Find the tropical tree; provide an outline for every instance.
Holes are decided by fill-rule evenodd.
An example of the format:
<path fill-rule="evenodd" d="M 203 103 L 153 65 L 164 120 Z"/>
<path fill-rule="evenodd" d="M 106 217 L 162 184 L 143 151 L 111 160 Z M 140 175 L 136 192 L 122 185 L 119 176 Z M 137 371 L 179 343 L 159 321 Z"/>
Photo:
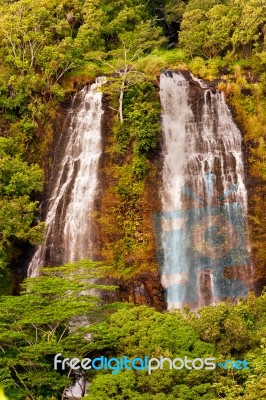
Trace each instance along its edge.
<path fill-rule="evenodd" d="M 110 316 L 109 321 L 95 327 L 93 334 L 94 341 L 104 346 L 102 352 L 105 356 L 120 358 L 126 356 L 130 359 L 149 357 L 174 359 L 187 357 L 191 359 L 198 357 L 213 357 L 214 351 L 213 345 L 200 341 L 199 337 L 195 330 L 188 324 L 179 311 L 171 313 L 161 313 L 145 306 L 125 307 Z M 166 360 L 164 368 L 155 370 L 149 375 L 147 370 L 138 371 L 125 369 L 111 375 L 110 371 L 101 371 L 92 381 L 86 400 L 103 400 L 112 399 L 121 400 L 127 398 L 137 400 L 143 399 L 152 400 L 197 399 L 199 395 L 206 399 L 210 400 L 215 397 L 211 385 L 214 376 L 212 371 L 192 371 L 184 368 L 179 370 L 170 369 Z"/>
<path fill-rule="evenodd" d="M 103 268 L 92 262 L 86 260 L 72 264 L 68 264 L 62 267 L 47 268 L 43 269 L 39 277 L 26 279 L 22 286 L 23 290 L 20 296 L 0 296 L 0 385 L 6 389 L 6 393 L 14 400 L 27 398 L 32 400 L 41 399 L 64 398 L 65 389 L 73 382 L 73 370 L 61 371 L 54 370 L 53 361 L 55 355 L 59 353 L 71 358 L 77 357 L 81 359 L 95 348 L 93 343 L 86 337 L 87 326 L 99 321 L 100 311 L 104 314 L 98 294 L 100 290 L 110 290 L 111 288 L 93 283 L 95 279 L 103 273 Z"/>
<path fill-rule="evenodd" d="M 105 71 L 112 76 L 109 80 L 108 92 L 116 92 L 118 95 L 118 108 L 117 110 L 120 122 L 123 123 L 123 104 L 125 91 L 131 86 L 145 79 L 144 74 L 136 68 L 136 61 L 156 47 L 160 46 L 165 40 L 162 35 L 162 31 L 150 17 L 141 1 L 133 0 L 125 0 L 111 6 L 110 1 L 106 0 L 93 2 L 88 0 L 84 7 L 85 14 L 84 19 L 85 25 L 96 30 L 99 40 L 98 52 L 92 51 L 88 52 L 85 58 L 91 61 L 98 61 Z"/>
<path fill-rule="evenodd" d="M 32 194 L 41 191 L 43 186 L 43 173 L 39 166 L 35 164 L 30 164 L 23 158 L 21 144 L 12 138 L 0 137 L 0 272 L 2 276 L 1 285 L 7 286 L 6 278 L 6 267 L 12 258 L 14 246 L 14 242 L 29 242 L 33 244 L 41 243 L 43 232 L 43 224 L 34 224 L 35 213 L 38 206 L 38 202 L 31 199 Z"/>

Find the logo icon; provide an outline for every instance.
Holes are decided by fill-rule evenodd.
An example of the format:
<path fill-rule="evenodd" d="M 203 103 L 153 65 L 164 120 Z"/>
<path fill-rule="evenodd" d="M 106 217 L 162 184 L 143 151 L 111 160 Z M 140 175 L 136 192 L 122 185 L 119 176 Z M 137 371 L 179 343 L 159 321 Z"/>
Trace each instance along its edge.
<path fill-rule="evenodd" d="M 186 185 L 181 192 L 193 200 L 198 205 L 193 208 L 154 213 L 153 218 L 158 262 L 161 273 L 162 284 L 165 288 L 167 302 L 170 307 L 177 307 L 187 304 L 195 308 L 220 301 L 226 298 L 234 298 L 247 295 L 248 290 L 247 281 L 247 269 L 248 261 L 246 249 L 244 212 L 240 203 L 226 201 L 231 195 L 237 192 L 237 185 L 233 184 L 222 196 L 213 201 L 213 174 L 206 174 L 204 178 L 206 191 L 205 199 L 201 198 Z"/>

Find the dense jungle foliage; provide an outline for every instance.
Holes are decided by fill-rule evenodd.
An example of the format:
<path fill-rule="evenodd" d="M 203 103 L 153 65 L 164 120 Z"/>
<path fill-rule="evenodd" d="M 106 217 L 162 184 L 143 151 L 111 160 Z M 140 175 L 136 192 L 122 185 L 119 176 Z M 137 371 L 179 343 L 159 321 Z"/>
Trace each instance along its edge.
<path fill-rule="evenodd" d="M 111 370 L 90 370 L 78 376 L 86 376 L 91 383 L 88 395 L 83 400 L 138 400 L 142 399 L 149 400 L 217 400 L 221 398 L 229 400 L 250 400 L 265 399 L 266 391 L 265 379 L 266 359 L 266 298 L 265 294 L 257 298 L 252 295 L 235 305 L 223 303 L 216 306 L 203 307 L 196 315 L 187 309 L 163 313 L 146 306 L 135 306 L 129 303 L 116 303 L 105 305 L 88 289 L 109 290 L 113 288 L 87 283 L 93 277 L 103 275 L 106 271 L 88 260 L 74 264 L 44 269 L 41 277 L 27 279 L 20 296 L 1 296 L 0 301 L 1 310 L 0 321 L 0 382 L 11 400 L 52 400 L 63 399 L 67 388 L 76 379 L 71 368 L 53 370 L 55 354 L 61 354 L 62 358 L 88 358 L 92 359 L 103 356 L 109 358 L 119 358 L 126 356 L 130 359 L 137 357 L 163 357 L 172 359 L 188 357 L 188 359 L 214 357 L 217 364 L 226 360 L 245 360 L 250 363 L 247 370 L 217 368 L 213 370 L 171 370 L 167 367 L 153 371 L 149 376 L 147 371 L 122 370 L 114 375 Z"/>
<path fill-rule="evenodd" d="M 59 352 L 76 357 L 94 354 L 110 356 L 141 356 L 147 351 L 149 356 L 164 355 L 170 357 L 180 354 L 199 355 L 212 354 L 219 358 L 247 359 L 251 364 L 251 371 L 179 372 L 167 370 L 156 372 L 151 377 L 144 373 L 127 371 L 114 375 L 107 373 L 89 374 L 92 382 L 88 399 L 155 399 L 239 399 L 252 400 L 265 398 L 266 343 L 265 338 L 265 294 L 256 299 L 252 296 L 234 306 L 226 304 L 203 308 L 197 317 L 189 312 L 161 313 L 143 306 L 117 305 L 104 308 L 94 296 L 73 296 L 72 309 L 67 306 L 68 295 L 80 291 L 83 282 L 69 282 L 64 271 L 46 271 L 47 276 L 28 281 L 21 296 L 11 296 L 15 283 L 16 269 L 24 255 L 25 246 L 41 243 L 45 226 L 38 218 L 38 200 L 44 186 L 48 152 L 53 140 L 54 125 L 60 105 L 82 86 L 93 81 L 100 74 L 109 78 L 103 89 L 109 100 L 112 114 L 112 131 L 106 148 L 109 158 L 106 174 L 114 178 L 114 182 L 104 194 L 101 221 L 104 239 L 103 258 L 110 276 L 129 279 L 144 271 L 156 270 L 156 263 L 152 263 L 153 246 L 152 227 L 143 211 L 149 202 L 147 186 L 156 179 L 157 166 L 153 163 L 160 135 L 160 106 L 158 92 L 158 77 L 162 69 L 187 69 L 203 79 L 217 80 L 217 87 L 225 92 L 227 100 L 242 131 L 247 155 L 247 179 L 249 187 L 249 235 L 257 287 L 261 289 L 265 281 L 265 243 L 266 221 L 265 205 L 266 69 L 266 4 L 265 0 L 55 0 L 0 0 L 0 295 L 0 325 L 0 382 L 11 400 L 27 399 L 50 400 L 63 398 L 65 389 L 73 377 L 71 373 L 59 374 L 52 370 L 53 356 Z M 72 318 L 85 315 L 94 322 L 90 328 L 82 327 L 76 331 L 70 330 Z M 89 267 L 89 275 L 97 266 L 84 262 L 81 268 Z M 84 341 L 84 334 L 91 330 L 93 341 Z M 95 321 L 95 315 L 102 315 L 103 322 Z"/>

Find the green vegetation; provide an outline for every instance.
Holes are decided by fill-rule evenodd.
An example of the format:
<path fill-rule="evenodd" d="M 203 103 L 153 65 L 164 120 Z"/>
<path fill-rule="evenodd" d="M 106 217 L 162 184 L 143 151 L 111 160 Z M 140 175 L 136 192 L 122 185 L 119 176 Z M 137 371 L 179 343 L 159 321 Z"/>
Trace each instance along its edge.
<path fill-rule="evenodd" d="M 0 384 L 6 388 L 6 394 L 13 400 L 26 399 L 56 399 L 63 394 L 65 388 L 71 383 L 73 378 L 67 374 L 63 375 L 53 369 L 53 358 L 55 354 L 61 353 L 71 358 L 78 356 L 81 358 L 96 347 L 92 343 L 84 338 L 89 326 L 99 320 L 100 314 L 104 315 L 104 309 L 98 297 L 92 294 L 92 289 L 105 290 L 113 288 L 95 284 L 89 282 L 102 275 L 104 269 L 89 261 L 84 261 L 73 264 L 68 264 L 63 267 L 49 268 L 43 269 L 41 277 L 28 279 L 23 283 L 23 291 L 20 296 L 1 296 L 0 301 L 1 312 L 0 317 Z"/>
<path fill-rule="evenodd" d="M 91 383 L 89 394 L 84 400 L 107 400 L 111 398 L 115 400 L 129 399 L 196 400 L 200 398 L 212 400 L 222 398 L 229 400 L 252 400 L 265 398 L 265 387 L 266 349 L 265 345 L 266 295 L 257 298 L 250 296 L 236 305 L 222 304 L 201 308 L 197 316 L 187 310 L 161 313 L 146 306 L 134 306 L 127 303 L 104 306 L 97 296 L 91 293 L 90 289 L 109 290 L 113 288 L 91 283 L 91 279 L 101 276 L 105 269 L 85 260 L 74 264 L 61 267 L 43 269 L 43 276 L 27 279 L 21 296 L 1 296 L 0 335 L 0 384 L 6 388 L 6 394 L 13 400 L 56 400 L 62 399 L 66 389 L 76 377 L 69 368 L 53 370 L 54 355 L 61 353 L 63 358 L 94 358 L 99 356 L 120 358 L 126 355 L 130 359 L 147 356 L 149 357 L 182 358 L 186 356 L 190 359 L 196 358 L 214 357 L 217 362 L 228 360 L 248 360 L 250 370 L 215 369 L 210 371 L 204 370 L 170 370 L 167 366 L 162 370 L 153 370 L 150 376 L 146 371 L 123 370 L 114 375 L 108 370 L 86 372 Z"/>
<path fill-rule="evenodd" d="M 122 371 L 115 375 L 108 372 L 99 372 L 93 380 L 86 400 L 107 400 L 111 398 L 117 400 L 127 399 L 134 400 L 144 399 L 149 400 L 157 399 L 164 400 L 197 400 L 201 398 L 212 400 L 222 398 L 230 400 L 243 399 L 248 400 L 263 399 L 265 395 L 265 377 L 266 357 L 265 346 L 266 298 L 265 294 L 258 298 L 251 297 L 235 306 L 223 303 L 219 305 L 201 308 L 197 317 L 192 313 L 179 311 L 160 313 L 144 306 L 125 308 L 110 316 L 109 321 L 103 323 L 94 329 L 94 341 L 106 345 L 106 350 L 102 349 L 101 353 L 107 356 L 120 358 L 126 355 L 130 358 L 149 356 L 150 357 L 182 358 L 186 355 L 191 359 L 198 357 L 215 357 L 218 363 L 227 359 L 238 360 L 247 360 L 250 364 L 250 371 L 224 370 L 218 368 L 214 371 L 190 370 L 183 369 L 178 371 L 166 369 L 153 371 L 150 376 L 146 371 Z"/>
<path fill-rule="evenodd" d="M 203 1 L 195 0 L 190 0 L 185 10 L 183 17 L 179 39 L 180 39 L 180 46 L 185 48 L 189 52 L 191 56 L 197 55 L 209 59 L 219 55 L 225 55 L 229 52 L 236 54 L 246 54 L 248 57 L 254 48 L 259 52 L 263 43 L 263 29 L 265 22 L 266 6 L 264 1 L 252 0 L 247 1 L 241 0 L 207 0 Z"/>
<path fill-rule="evenodd" d="M 43 222 L 36 226 L 32 226 L 38 202 L 31 200 L 30 195 L 34 192 L 42 191 L 43 173 L 39 166 L 35 164 L 29 165 L 21 154 L 22 150 L 19 142 L 11 138 L 0 137 L 0 275 L 1 279 L 0 284 L 0 293 L 9 289 L 9 275 L 6 268 L 8 264 L 15 257 L 19 255 L 15 253 L 14 243 L 29 241 L 31 244 L 36 244 L 42 240 L 43 228 Z"/>
<path fill-rule="evenodd" d="M 249 234 L 258 288 L 265 283 L 265 245 L 266 219 L 265 215 L 266 59 L 266 0 L 118 0 L 40 0 L 37 5 L 33 0 L 0 0 L 0 323 L 0 383 L 11 400 L 61 400 L 65 389 L 73 380 L 73 374 L 53 371 L 53 356 L 60 352 L 69 357 L 81 357 L 100 354 L 108 357 L 158 355 L 172 358 L 182 354 L 194 357 L 210 355 L 220 360 L 227 358 L 248 360 L 251 364 L 251 371 L 156 371 L 150 376 L 143 372 L 123 371 L 114 376 L 109 372 L 88 373 L 91 384 L 88 399 L 147 400 L 200 399 L 252 400 L 265 398 L 266 343 L 265 338 L 265 293 L 257 299 L 251 296 L 237 305 L 222 304 L 201 309 L 197 316 L 187 311 L 161 313 L 152 309 L 124 304 L 103 307 L 98 297 L 81 291 L 99 286 L 88 282 L 101 276 L 101 268 L 88 261 L 44 270 L 41 277 L 25 280 L 20 296 L 10 296 L 14 282 L 13 271 L 26 245 L 41 243 L 45 224 L 37 220 L 38 200 L 44 184 L 44 168 L 49 162 L 48 156 L 54 133 L 54 124 L 60 104 L 84 84 L 92 82 L 98 74 L 108 76 L 103 90 L 109 101 L 109 132 L 106 138 L 104 175 L 108 183 L 105 188 L 100 212 L 101 232 L 103 243 L 102 255 L 105 263 L 110 265 L 109 276 L 133 280 L 145 272 L 150 274 L 157 269 L 154 246 L 151 213 L 157 206 L 154 199 L 158 197 L 158 145 L 160 134 L 160 105 L 158 91 L 158 78 L 162 69 L 187 69 L 203 79 L 218 79 L 218 89 L 223 90 L 243 134 L 247 158 L 247 171 L 250 190 L 249 203 Z M 79 318 L 89 322 L 90 326 L 72 327 Z M 106 319 L 106 314 L 117 307 L 121 309 Z M 93 335 L 90 341 L 84 338 L 88 333 Z"/>
<path fill-rule="evenodd" d="M 123 123 L 117 121 L 114 126 L 114 133 L 112 146 L 110 150 L 112 157 L 106 168 L 106 174 L 108 178 L 114 180 L 114 185 L 107 188 L 103 198 L 104 206 L 100 217 L 103 231 L 106 236 L 104 243 L 104 255 L 107 261 L 112 264 L 116 276 L 128 276 L 151 267 L 149 262 L 152 240 L 152 221 L 145 220 L 144 210 L 148 208 L 148 201 L 145 197 L 146 186 L 145 184 L 147 176 L 155 169 L 150 160 L 158 142 L 160 129 L 160 106 L 157 92 L 151 82 L 143 82 L 130 87 L 125 93 L 123 109 L 124 119 Z M 118 166 L 114 161 L 119 158 L 123 161 Z M 115 101 L 115 91 L 111 100 Z"/>

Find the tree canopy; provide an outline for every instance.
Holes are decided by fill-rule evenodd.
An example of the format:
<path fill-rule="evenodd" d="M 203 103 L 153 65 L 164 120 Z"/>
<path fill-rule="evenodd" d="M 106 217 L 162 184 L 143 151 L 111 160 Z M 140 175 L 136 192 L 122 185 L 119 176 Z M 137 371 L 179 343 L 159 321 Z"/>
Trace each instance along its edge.
<path fill-rule="evenodd" d="M 98 295 L 100 291 L 113 289 L 113 288 L 92 283 L 102 275 L 103 269 L 90 261 L 85 260 L 74 264 L 68 264 L 63 267 L 49 268 L 43 269 L 41 276 L 25 280 L 23 284 L 23 290 L 20 296 L 0 296 L 0 385 L 5 387 L 7 395 L 13 400 L 26 399 L 53 399 L 63 396 L 64 390 L 74 381 L 71 371 L 63 374 L 53 369 L 53 359 L 56 354 L 63 353 L 65 357 L 82 357 L 95 349 L 94 344 L 86 338 L 86 329 L 104 316 L 104 309 Z"/>

